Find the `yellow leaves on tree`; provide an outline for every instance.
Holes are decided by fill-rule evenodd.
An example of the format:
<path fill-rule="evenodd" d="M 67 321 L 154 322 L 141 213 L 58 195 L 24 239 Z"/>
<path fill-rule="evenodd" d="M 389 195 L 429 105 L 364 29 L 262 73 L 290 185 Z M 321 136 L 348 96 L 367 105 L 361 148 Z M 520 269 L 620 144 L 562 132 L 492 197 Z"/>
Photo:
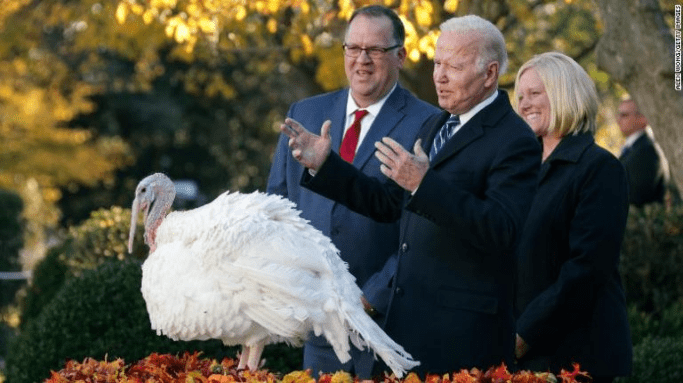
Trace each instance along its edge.
<path fill-rule="evenodd" d="M 3 0 L 0 9 L 0 29 L 4 28 L 4 20 L 7 16 L 11 15 L 19 9 L 30 2 L 30 0 Z"/>
<path fill-rule="evenodd" d="M 455 13 L 458 7 L 458 0 L 446 0 L 443 7 L 444 11 L 448 12 L 449 13 Z"/>
<path fill-rule="evenodd" d="M 267 33 L 274 34 L 279 31 L 296 36 L 298 41 L 291 40 L 289 47 L 294 63 L 305 57 L 320 57 L 317 51 L 328 46 L 314 46 L 315 37 L 330 27 L 341 33 L 344 25 L 354 10 L 361 6 L 380 3 L 390 6 L 396 2 L 388 0 L 381 1 L 339 0 L 327 2 L 313 2 L 302 0 L 260 0 L 256 1 L 234 0 L 159 0 L 146 2 L 131 0 L 120 0 L 115 15 L 120 24 L 130 23 L 130 14 L 139 17 L 146 23 L 156 20 L 165 26 L 167 36 L 185 47 L 188 52 L 192 51 L 203 37 L 215 45 L 219 35 L 251 34 L 261 28 Z M 424 0 L 402 0 L 397 9 L 408 31 L 406 44 L 410 61 L 417 62 L 423 57 L 432 58 L 435 38 L 435 28 L 441 21 L 442 11 L 455 12 L 458 6 L 458 0 L 448 0 L 442 5 L 440 1 Z M 339 32 L 333 37 L 338 40 L 344 39 Z M 289 12 L 289 16 L 282 16 Z"/>
<path fill-rule="evenodd" d="M 236 0 L 155 0 L 147 2 L 130 0 L 121 0 L 118 4 L 115 14 L 117 21 L 121 24 L 128 22 L 130 15 L 141 17 L 146 24 L 156 20 L 165 26 L 165 31 L 167 36 L 183 46 L 187 52 L 192 52 L 195 48 L 200 39 L 205 39 L 213 44 L 217 42 L 218 36 L 222 29 L 244 21 L 252 15 L 268 16 L 265 26 L 269 33 L 275 33 L 279 28 L 277 14 L 281 14 L 287 8 L 296 9 L 301 15 L 308 15 L 312 9 L 309 2 L 301 0 L 260 0 L 256 1 Z M 253 30 L 254 22 L 250 22 L 252 27 L 247 26 L 247 30 Z M 258 19 L 257 23 L 263 24 L 263 20 Z"/>
<path fill-rule="evenodd" d="M 70 128 L 65 125 L 79 114 L 91 112 L 94 106 L 88 98 L 96 92 L 96 88 L 85 83 L 71 81 L 68 69 L 59 61 L 45 53 L 34 55 L 32 60 L 26 61 L 21 58 L 0 62 L 0 152 L 0 188 L 17 191 L 24 197 L 27 206 L 34 210 L 29 220 L 49 226 L 56 224 L 58 217 L 48 208 L 61 198 L 59 188 L 70 184 L 93 185 L 99 181 L 112 177 L 116 169 L 133 161 L 127 145 L 120 138 L 96 138 L 88 127 Z"/>
<path fill-rule="evenodd" d="M 422 27 L 426 27 L 428 28 L 432 26 L 432 15 L 434 12 L 434 8 L 431 1 L 419 1 L 415 7 L 414 11 L 415 15 L 415 19 L 418 25 Z"/>

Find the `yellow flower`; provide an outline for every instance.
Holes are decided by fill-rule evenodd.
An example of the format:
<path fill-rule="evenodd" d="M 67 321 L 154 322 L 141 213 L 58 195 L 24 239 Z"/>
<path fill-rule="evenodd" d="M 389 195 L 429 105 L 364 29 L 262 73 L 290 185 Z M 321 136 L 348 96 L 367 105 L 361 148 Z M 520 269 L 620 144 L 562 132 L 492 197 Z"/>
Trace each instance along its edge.
<path fill-rule="evenodd" d="M 316 383 L 315 379 L 310 376 L 309 371 L 294 371 L 284 376 L 281 383 Z"/>

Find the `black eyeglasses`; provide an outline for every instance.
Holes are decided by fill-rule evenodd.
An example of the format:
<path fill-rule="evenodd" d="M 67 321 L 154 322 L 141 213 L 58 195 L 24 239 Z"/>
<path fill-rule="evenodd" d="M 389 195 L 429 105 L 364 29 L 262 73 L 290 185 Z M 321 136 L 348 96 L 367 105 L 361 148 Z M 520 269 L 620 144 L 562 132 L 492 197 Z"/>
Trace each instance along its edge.
<path fill-rule="evenodd" d="M 391 50 L 402 46 L 402 44 L 399 44 L 385 48 L 379 47 L 371 47 L 363 48 L 358 46 L 352 45 L 343 44 L 343 48 L 346 56 L 353 58 L 359 57 L 362 51 L 365 51 L 370 58 L 374 59 L 378 59 L 383 57 L 385 53 Z"/>

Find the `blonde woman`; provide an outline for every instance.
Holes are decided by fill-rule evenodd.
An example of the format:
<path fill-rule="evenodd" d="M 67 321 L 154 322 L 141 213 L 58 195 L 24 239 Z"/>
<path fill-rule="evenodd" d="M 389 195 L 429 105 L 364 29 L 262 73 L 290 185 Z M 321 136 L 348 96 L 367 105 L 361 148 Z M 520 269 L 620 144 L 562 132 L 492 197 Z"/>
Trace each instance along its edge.
<path fill-rule="evenodd" d="M 627 375 L 631 372 L 632 352 L 624 292 L 618 271 L 620 250 L 628 211 L 628 192 L 625 172 L 618 159 L 594 143 L 598 99 L 594 84 L 585 71 L 574 60 L 560 53 L 551 52 L 536 56 L 522 66 L 517 75 L 515 87 L 516 111 L 531 127 L 542 142 L 543 152 L 537 192 L 524 228 L 518 249 L 518 265 L 516 298 L 517 330 L 516 358 L 521 369 L 559 372 L 562 368 L 571 370 L 576 362 L 594 378 L 594 382 L 611 382 L 615 376 Z"/>

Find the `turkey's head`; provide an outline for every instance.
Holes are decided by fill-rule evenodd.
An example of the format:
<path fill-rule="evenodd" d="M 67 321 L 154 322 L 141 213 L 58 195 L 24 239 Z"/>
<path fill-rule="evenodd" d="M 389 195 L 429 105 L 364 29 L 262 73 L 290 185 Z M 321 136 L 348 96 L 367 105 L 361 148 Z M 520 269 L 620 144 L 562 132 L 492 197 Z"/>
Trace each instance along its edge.
<path fill-rule="evenodd" d="M 165 175 L 161 173 L 155 173 L 143 179 L 137 186 L 132 208 L 131 226 L 129 236 L 128 249 L 129 253 L 132 253 L 133 242 L 137 223 L 138 213 L 141 211 L 145 212 L 143 218 L 145 227 L 144 242 L 150 246 L 150 253 L 154 252 L 156 248 L 156 231 L 166 214 L 170 208 L 175 197 L 175 187 L 173 182 Z"/>

